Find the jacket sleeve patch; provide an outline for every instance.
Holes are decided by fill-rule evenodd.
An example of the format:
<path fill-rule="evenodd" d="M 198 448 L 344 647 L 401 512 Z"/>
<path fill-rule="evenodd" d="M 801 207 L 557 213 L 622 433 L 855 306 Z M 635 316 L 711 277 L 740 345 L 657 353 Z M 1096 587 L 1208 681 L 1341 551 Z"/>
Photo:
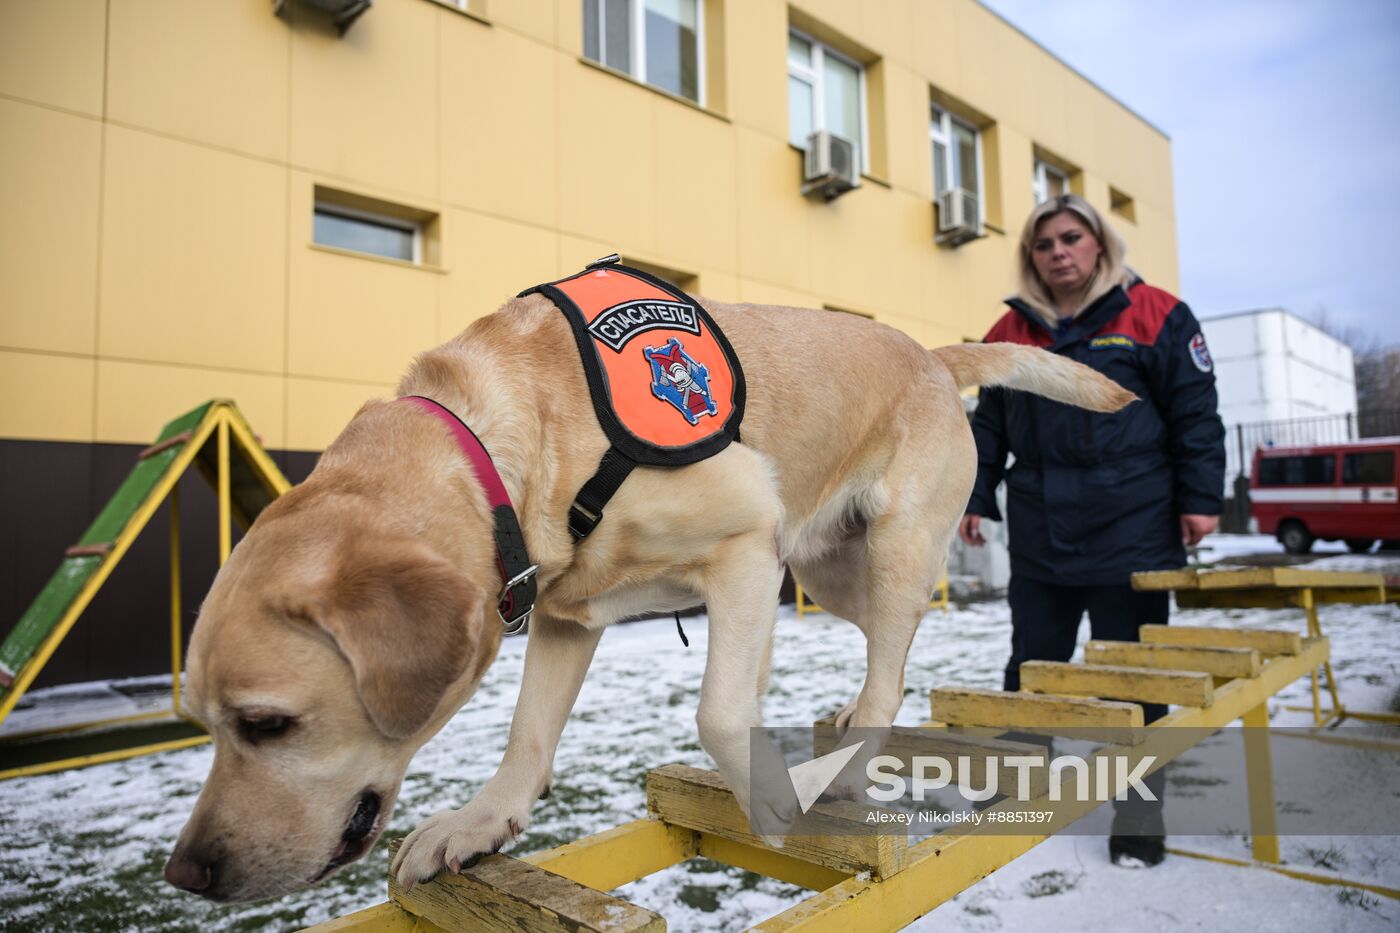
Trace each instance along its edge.
<path fill-rule="evenodd" d="M 1189 352 L 1192 362 L 1200 372 L 1210 373 L 1213 369 L 1213 363 L 1203 333 L 1197 332 L 1189 341 Z"/>

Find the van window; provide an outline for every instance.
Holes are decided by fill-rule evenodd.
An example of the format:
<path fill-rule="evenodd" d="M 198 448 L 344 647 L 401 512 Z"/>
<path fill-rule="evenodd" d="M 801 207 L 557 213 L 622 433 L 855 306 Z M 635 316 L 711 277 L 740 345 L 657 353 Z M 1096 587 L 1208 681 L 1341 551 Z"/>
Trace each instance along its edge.
<path fill-rule="evenodd" d="M 1266 457 L 1261 459 L 1259 470 L 1259 486 L 1283 485 L 1329 485 L 1334 482 L 1336 455 L 1318 455 L 1282 457 Z"/>
<path fill-rule="evenodd" d="M 1346 454 L 1343 459 L 1343 482 L 1350 484 L 1381 484 L 1390 485 L 1395 482 L 1395 451 Z"/>

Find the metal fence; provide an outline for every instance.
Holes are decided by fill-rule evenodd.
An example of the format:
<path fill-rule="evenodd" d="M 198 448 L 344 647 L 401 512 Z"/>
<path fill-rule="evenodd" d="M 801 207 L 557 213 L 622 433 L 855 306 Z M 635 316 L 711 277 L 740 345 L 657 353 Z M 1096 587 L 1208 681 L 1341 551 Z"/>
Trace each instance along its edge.
<path fill-rule="evenodd" d="M 1359 414 L 1349 414 L 1234 425 L 1227 428 L 1226 445 L 1227 460 L 1225 502 L 1221 525 L 1223 531 L 1239 533 L 1249 530 L 1249 479 L 1255 451 L 1261 447 L 1283 447 L 1343 443 L 1359 439 L 1400 435 L 1400 410 L 1385 410 Z"/>
<path fill-rule="evenodd" d="M 1226 445 L 1227 461 L 1227 483 L 1237 477 L 1250 475 L 1254 453 L 1259 447 L 1283 447 L 1341 443 L 1364 438 L 1400 435 L 1400 410 L 1384 410 L 1359 414 L 1348 414 L 1234 425 L 1227 429 Z"/>

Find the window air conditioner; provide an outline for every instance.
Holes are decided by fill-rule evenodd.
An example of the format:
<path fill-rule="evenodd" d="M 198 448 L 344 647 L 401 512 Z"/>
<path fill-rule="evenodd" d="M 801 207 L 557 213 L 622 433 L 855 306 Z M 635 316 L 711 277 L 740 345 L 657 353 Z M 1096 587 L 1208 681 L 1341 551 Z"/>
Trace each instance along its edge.
<path fill-rule="evenodd" d="M 819 193 L 828 202 L 859 185 L 859 172 L 854 145 L 848 140 L 825 131 L 817 131 L 808 136 L 803 165 L 804 180 L 801 190 L 804 195 Z"/>
<path fill-rule="evenodd" d="M 372 4 L 374 0 L 299 0 L 302 4 L 319 10 L 330 15 L 334 24 L 342 36 L 358 16 L 365 12 Z M 275 15 L 286 17 L 289 0 L 273 0 Z"/>
<path fill-rule="evenodd" d="M 977 194 L 960 188 L 951 188 L 939 193 L 937 200 L 936 242 L 943 245 L 956 246 L 980 236 L 981 231 L 979 203 Z"/>

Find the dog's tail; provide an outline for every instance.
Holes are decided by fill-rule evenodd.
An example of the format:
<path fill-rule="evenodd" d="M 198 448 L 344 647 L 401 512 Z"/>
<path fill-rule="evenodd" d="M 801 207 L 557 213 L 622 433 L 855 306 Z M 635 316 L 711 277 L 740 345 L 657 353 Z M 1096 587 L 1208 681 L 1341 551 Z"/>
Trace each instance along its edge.
<path fill-rule="evenodd" d="M 969 344 L 940 347 L 932 352 L 949 370 L 960 389 L 972 386 L 1001 386 L 1026 391 L 1064 403 L 1100 412 L 1118 411 L 1136 399 L 1136 395 L 1089 367 L 1041 349 L 1012 343 Z"/>

